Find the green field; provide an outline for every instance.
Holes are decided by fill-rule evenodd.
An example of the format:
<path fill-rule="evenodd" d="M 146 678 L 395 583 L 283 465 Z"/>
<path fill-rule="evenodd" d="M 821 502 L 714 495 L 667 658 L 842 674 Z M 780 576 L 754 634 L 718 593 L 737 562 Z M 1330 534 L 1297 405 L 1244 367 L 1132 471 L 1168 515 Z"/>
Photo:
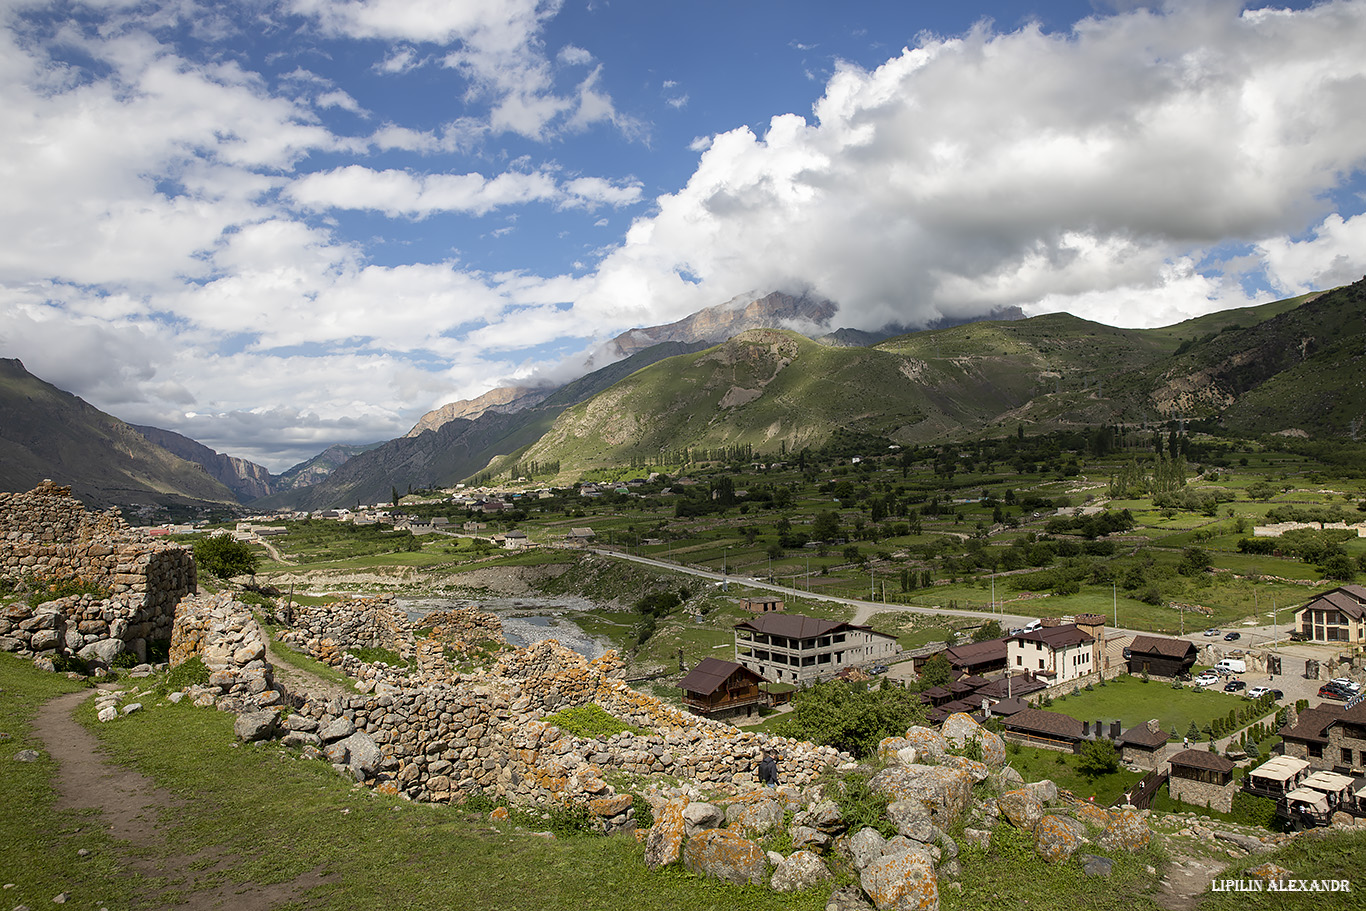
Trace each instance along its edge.
<path fill-rule="evenodd" d="M 1124 675 L 1099 686 L 1055 699 L 1049 710 L 1062 713 L 1083 721 L 1121 721 L 1125 730 L 1156 718 L 1170 735 L 1174 731 L 1178 739 L 1184 736 L 1193 721 L 1199 730 L 1218 717 L 1225 717 L 1230 710 L 1241 710 L 1252 704 L 1243 697 L 1210 690 L 1199 690 L 1189 686 L 1174 688 L 1168 683 L 1155 680 L 1145 682 L 1139 677 Z"/>

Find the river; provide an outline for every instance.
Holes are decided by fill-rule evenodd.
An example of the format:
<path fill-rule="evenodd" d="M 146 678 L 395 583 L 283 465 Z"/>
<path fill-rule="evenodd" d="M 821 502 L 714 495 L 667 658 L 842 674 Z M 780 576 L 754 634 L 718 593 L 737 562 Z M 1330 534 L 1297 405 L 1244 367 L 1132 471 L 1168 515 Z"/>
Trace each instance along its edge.
<path fill-rule="evenodd" d="M 415 621 L 432 612 L 460 607 L 471 607 L 497 615 L 502 624 L 505 638 L 512 646 L 523 647 L 547 639 L 556 639 L 564 646 L 592 660 L 601 656 L 612 644 L 603 638 L 591 636 L 563 614 L 567 612 L 589 610 L 598 607 L 592 601 L 577 597 L 546 598 L 532 597 L 515 597 L 478 599 L 416 598 L 399 598 L 394 599 L 410 619 Z"/>

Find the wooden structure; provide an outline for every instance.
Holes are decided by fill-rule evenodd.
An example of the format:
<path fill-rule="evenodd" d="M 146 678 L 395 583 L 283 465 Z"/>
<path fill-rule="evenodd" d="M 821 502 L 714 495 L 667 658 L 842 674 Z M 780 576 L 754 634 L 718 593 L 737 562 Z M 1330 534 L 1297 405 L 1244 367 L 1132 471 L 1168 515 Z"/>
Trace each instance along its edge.
<path fill-rule="evenodd" d="M 769 682 L 760 675 L 737 663 L 709 657 L 702 660 L 679 684 L 682 691 L 682 702 L 689 711 L 708 718 L 720 718 L 757 712 L 760 707 L 768 704 L 769 696 L 759 687 Z"/>
<path fill-rule="evenodd" d="M 1310 765 L 1308 761 L 1290 756 L 1277 756 L 1251 771 L 1244 777 L 1243 790 L 1250 794 L 1280 800 L 1296 789 L 1310 775 Z"/>
<path fill-rule="evenodd" d="M 1085 737 L 1083 723 L 1065 714 L 1027 708 L 1002 720 L 1006 737 L 1028 745 L 1066 752 L 1076 752 Z"/>
<path fill-rule="evenodd" d="M 1194 643 L 1179 639 L 1142 635 L 1137 635 L 1127 650 L 1129 673 L 1171 678 L 1179 677 L 1189 673 L 1197 658 L 1198 648 Z"/>

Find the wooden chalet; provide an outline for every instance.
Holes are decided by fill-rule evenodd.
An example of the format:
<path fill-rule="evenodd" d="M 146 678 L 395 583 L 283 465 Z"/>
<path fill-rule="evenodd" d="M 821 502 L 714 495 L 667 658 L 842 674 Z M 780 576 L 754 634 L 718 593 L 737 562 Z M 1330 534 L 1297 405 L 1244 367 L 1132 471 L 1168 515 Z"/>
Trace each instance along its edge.
<path fill-rule="evenodd" d="M 757 673 L 735 662 L 709 657 L 703 660 L 678 683 L 683 692 L 681 701 L 690 712 L 709 718 L 720 718 L 743 714 L 752 714 L 769 701 L 769 696 L 760 688 L 768 681 Z"/>
<path fill-rule="evenodd" d="M 1085 730 L 1082 722 L 1062 713 L 1026 708 L 1001 721 L 1008 738 L 1030 745 L 1067 752 L 1076 752 L 1085 737 Z"/>
<path fill-rule="evenodd" d="M 1171 778 L 1219 786 L 1227 785 L 1232 779 L 1235 764 L 1227 758 L 1204 749 L 1188 749 L 1172 756 L 1169 760 Z"/>
<path fill-rule="evenodd" d="M 1143 635 L 1137 635 L 1127 650 L 1129 672 L 1136 675 L 1145 673 L 1151 676 L 1174 678 L 1189 673 L 1197 658 L 1198 649 L 1195 644 L 1184 640 Z"/>

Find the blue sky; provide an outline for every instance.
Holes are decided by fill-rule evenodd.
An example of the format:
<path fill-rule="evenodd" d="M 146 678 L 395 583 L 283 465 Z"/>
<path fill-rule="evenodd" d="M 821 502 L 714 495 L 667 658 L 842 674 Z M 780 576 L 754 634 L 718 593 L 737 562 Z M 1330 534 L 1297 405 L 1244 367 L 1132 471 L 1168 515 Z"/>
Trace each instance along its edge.
<path fill-rule="evenodd" d="M 1226 2 L 969 3 L 658 0 L 287 0 L 48 3 L 0 0 L 0 354 L 123 419 L 165 427 L 278 471 L 332 444 L 396 437 L 432 407 L 510 383 L 571 375 L 600 343 L 629 328 L 670 322 L 703 307 L 780 290 L 820 294 L 841 305 L 837 325 L 870 328 L 1019 306 L 1029 313 L 1063 310 L 1116 325 L 1149 326 L 1353 281 L 1365 273 L 1366 5 L 1361 0 L 1269 8 Z"/>

